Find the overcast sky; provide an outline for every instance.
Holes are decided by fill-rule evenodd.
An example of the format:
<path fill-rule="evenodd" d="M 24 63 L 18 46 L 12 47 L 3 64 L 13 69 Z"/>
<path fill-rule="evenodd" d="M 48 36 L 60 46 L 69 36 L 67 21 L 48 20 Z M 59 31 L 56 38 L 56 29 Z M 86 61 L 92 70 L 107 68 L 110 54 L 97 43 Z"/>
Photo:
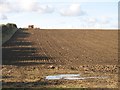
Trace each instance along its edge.
<path fill-rule="evenodd" d="M 26 27 L 30 24 L 34 24 L 36 27 L 45 28 L 86 28 L 96 28 L 105 29 L 110 28 L 110 29 L 114 28 L 118 28 L 118 1 L 120 0 L 0 0 L 0 23 L 6 23 L 10 22 L 12 23 L 16 23 L 18 27 Z"/>

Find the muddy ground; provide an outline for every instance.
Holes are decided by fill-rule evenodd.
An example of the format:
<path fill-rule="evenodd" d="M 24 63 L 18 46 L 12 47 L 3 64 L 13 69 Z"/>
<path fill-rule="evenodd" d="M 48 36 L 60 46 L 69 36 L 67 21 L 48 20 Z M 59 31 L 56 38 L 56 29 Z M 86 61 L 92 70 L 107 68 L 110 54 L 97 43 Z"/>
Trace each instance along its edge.
<path fill-rule="evenodd" d="M 18 87 L 27 88 L 55 88 L 53 87 L 62 88 L 118 88 L 118 31 L 116 30 L 41 30 L 32 29 L 30 30 L 24 29 L 17 31 L 10 40 L 3 44 L 2 49 L 2 80 L 1 78 L 3 88 L 20 88 Z M 104 76 L 108 78 L 102 78 L 104 79 L 95 78 L 91 78 L 83 80 L 62 80 L 64 79 L 56 80 L 47 80 L 46 81 L 45 76 L 52 75 L 57 75 L 60 74 L 79 74 L 84 77 L 97 76 Z"/>

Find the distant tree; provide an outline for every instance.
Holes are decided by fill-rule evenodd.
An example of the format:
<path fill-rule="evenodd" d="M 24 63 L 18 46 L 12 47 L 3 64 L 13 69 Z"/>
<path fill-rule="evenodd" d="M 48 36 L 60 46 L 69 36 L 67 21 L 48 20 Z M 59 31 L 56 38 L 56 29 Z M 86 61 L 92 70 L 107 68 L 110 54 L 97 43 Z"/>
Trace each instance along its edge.
<path fill-rule="evenodd" d="M 17 25 L 12 23 L 7 23 L 6 26 L 10 28 L 17 28 Z"/>
<path fill-rule="evenodd" d="M 10 29 L 5 25 L 3 23 L 2 28 L 2 33 L 8 33 L 6 32 Z"/>
<path fill-rule="evenodd" d="M 17 25 L 15 24 L 12 25 L 16 28 L 17 28 Z"/>
<path fill-rule="evenodd" d="M 12 23 L 7 23 L 6 25 L 2 24 L 1 27 L 2 25 L 2 34 L 9 34 L 9 32 L 10 32 L 15 28 L 17 28 L 17 25 Z"/>

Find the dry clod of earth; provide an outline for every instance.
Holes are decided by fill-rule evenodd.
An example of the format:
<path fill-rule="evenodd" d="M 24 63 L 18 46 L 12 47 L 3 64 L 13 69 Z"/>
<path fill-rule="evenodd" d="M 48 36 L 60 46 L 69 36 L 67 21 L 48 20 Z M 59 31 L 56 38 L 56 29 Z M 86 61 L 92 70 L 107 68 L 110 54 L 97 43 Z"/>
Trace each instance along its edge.
<path fill-rule="evenodd" d="M 51 65 L 47 68 L 51 69 L 55 69 L 55 66 Z"/>

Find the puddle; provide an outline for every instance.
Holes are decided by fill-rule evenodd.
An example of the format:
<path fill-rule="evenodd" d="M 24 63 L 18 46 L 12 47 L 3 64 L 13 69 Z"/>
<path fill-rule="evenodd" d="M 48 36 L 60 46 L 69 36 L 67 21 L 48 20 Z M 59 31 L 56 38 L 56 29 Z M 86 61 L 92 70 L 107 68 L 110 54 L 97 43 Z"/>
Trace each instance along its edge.
<path fill-rule="evenodd" d="M 59 75 L 47 76 L 46 75 L 46 79 L 50 80 L 55 79 L 63 79 L 70 78 L 74 78 L 80 76 L 80 74 L 61 74 Z"/>
<path fill-rule="evenodd" d="M 61 79 L 72 80 L 77 80 L 90 79 L 98 78 L 99 79 L 104 79 L 108 77 L 102 77 L 104 76 L 99 77 L 101 76 L 97 77 L 81 77 L 80 74 L 60 74 L 58 75 L 54 75 L 46 76 L 45 79 L 50 80 L 57 80 Z"/>

